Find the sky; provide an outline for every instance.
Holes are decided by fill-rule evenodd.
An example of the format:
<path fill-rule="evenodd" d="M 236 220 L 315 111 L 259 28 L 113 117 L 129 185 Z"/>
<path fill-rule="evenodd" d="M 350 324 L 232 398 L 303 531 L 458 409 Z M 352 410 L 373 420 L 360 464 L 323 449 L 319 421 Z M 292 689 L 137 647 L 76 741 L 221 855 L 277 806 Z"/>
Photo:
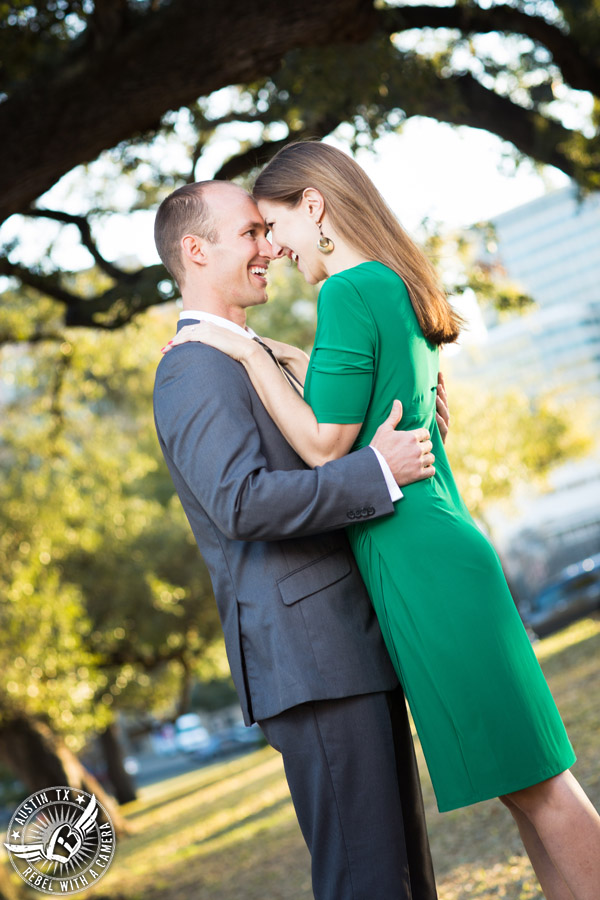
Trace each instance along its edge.
<path fill-rule="evenodd" d="M 505 142 L 485 131 L 466 127 L 455 128 L 429 119 L 415 119 L 408 120 L 400 136 L 387 136 L 377 141 L 377 155 L 362 150 L 356 157 L 409 231 L 415 231 L 424 218 L 429 218 L 449 228 L 464 227 L 486 220 L 529 201 L 548 191 L 566 186 L 569 178 L 557 169 L 545 167 L 542 175 L 528 159 L 517 166 L 509 155 Z"/>

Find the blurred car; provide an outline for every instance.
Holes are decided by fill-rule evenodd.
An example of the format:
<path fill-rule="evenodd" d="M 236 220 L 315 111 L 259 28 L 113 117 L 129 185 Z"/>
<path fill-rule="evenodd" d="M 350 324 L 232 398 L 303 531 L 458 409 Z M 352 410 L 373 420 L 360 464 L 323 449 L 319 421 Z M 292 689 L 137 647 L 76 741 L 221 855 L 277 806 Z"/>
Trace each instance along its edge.
<path fill-rule="evenodd" d="M 247 752 L 267 743 L 259 726 L 255 723 L 249 727 L 239 724 L 210 735 L 210 741 L 207 745 L 193 751 L 193 757 L 200 761 L 205 762 Z"/>
<path fill-rule="evenodd" d="M 561 572 L 559 577 L 542 589 L 533 600 L 526 618 L 526 624 L 538 637 L 542 637 L 560 629 L 574 621 L 600 609 L 600 553 L 567 567 Z"/>
<path fill-rule="evenodd" d="M 211 744 L 211 736 L 206 728 L 202 725 L 200 717 L 194 713 L 188 713 L 178 717 L 175 722 L 174 742 L 179 751 L 187 753 L 195 753 L 209 748 Z"/>

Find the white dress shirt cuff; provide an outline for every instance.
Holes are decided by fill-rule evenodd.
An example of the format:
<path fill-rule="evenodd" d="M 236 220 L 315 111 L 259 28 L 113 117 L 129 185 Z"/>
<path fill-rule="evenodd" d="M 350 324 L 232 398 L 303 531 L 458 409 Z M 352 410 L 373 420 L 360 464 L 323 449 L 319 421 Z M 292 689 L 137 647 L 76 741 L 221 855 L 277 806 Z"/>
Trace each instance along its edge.
<path fill-rule="evenodd" d="M 384 457 L 376 448 L 371 445 L 371 448 L 375 454 L 378 460 L 382 470 L 390 496 L 391 501 L 394 502 L 402 498 L 403 494 L 395 480 L 389 467 Z"/>

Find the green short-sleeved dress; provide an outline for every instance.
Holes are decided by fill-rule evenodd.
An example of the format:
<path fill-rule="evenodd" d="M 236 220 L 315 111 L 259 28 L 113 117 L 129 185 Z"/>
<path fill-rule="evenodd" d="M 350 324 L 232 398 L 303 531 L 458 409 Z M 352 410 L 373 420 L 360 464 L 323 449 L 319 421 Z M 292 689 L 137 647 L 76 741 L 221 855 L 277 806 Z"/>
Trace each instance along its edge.
<path fill-rule="evenodd" d="M 402 429 L 427 427 L 432 435 L 436 477 L 404 487 L 393 516 L 354 523 L 348 530 L 352 547 L 372 600 L 389 651 L 409 701 L 441 812 L 530 786 L 568 769 L 576 760 L 558 712 L 510 594 L 495 550 L 474 522 L 458 493 L 435 420 L 438 348 L 424 339 L 402 279 L 380 262 L 367 262 L 329 278 L 320 291 L 316 339 L 306 379 L 305 396 L 320 422 L 363 423 L 354 448 L 368 444 L 378 426 L 388 416 L 394 397 L 403 401 Z"/>

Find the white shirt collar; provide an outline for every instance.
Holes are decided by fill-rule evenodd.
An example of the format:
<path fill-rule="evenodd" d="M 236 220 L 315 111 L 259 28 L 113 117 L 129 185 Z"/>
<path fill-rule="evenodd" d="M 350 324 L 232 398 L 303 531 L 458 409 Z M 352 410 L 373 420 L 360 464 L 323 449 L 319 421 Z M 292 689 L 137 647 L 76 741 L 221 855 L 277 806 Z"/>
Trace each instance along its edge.
<path fill-rule="evenodd" d="M 211 322 L 234 332 L 242 335 L 250 339 L 254 338 L 256 334 L 248 325 L 245 329 L 233 322 L 223 317 L 200 310 L 183 310 L 179 316 L 179 320 L 191 319 Z"/>

